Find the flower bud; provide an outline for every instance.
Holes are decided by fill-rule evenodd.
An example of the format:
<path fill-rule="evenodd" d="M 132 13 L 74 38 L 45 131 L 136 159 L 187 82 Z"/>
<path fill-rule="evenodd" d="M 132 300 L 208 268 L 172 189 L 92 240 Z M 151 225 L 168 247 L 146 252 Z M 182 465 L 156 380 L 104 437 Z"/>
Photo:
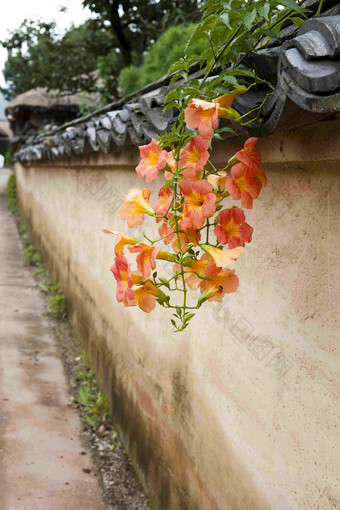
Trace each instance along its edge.
<path fill-rule="evenodd" d="M 170 261 L 168 262 L 173 262 L 177 259 L 177 255 L 169 253 L 169 252 L 163 250 L 159 250 L 159 251 L 156 256 L 156 259 L 165 260 Z"/>

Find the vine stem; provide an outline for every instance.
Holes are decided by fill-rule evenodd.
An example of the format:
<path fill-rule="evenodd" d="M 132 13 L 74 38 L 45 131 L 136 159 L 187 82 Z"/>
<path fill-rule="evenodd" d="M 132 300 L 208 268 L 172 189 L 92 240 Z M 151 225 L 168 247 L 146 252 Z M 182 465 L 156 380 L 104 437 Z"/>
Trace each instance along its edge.
<path fill-rule="evenodd" d="M 241 23 L 222 47 L 221 49 L 214 58 L 214 62 L 211 65 L 206 72 L 204 77 L 200 85 L 200 91 L 207 79 L 215 66 L 225 51 L 232 43 L 242 29 L 243 25 Z M 278 24 L 285 19 L 291 15 L 295 11 L 290 10 L 287 14 L 275 21 L 270 27 L 270 29 L 274 28 Z M 244 55 L 237 64 L 238 66 L 242 62 L 245 57 Z M 320 0 L 321 5 L 324 0 Z M 262 41 L 265 36 L 263 36 L 260 41 Z M 320 4 L 319 7 L 320 10 Z"/>
<path fill-rule="evenodd" d="M 186 285 L 184 276 L 183 251 L 181 245 L 180 235 L 180 231 L 178 227 L 178 223 L 179 221 L 177 213 L 174 214 L 175 226 L 175 230 L 177 238 L 177 242 L 180 256 L 179 263 L 180 263 L 183 289 L 182 288 L 183 296 L 183 304 L 182 309 L 183 311 L 181 319 L 182 321 L 182 329 L 184 326 L 184 319 L 187 307 L 186 303 L 187 291 Z M 179 174 L 179 161 L 181 142 L 176 149 L 176 153 L 175 157 L 176 161 L 176 178 Z M 178 184 L 177 179 L 175 179 L 174 192 L 174 196 L 173 200 L 175 206 L 177 202 Z"/>
<path fill-rule="evenodd" d="M 317 12 L 316 11 L 315 17 L 320 17 L 321 11 L 323 6 L 324 0 L 320 0 Z"/>
<path fill-rule="evenodd" d="M 201 83 L 200 84 L 199 89 L 202 90 L 203 86 L 216 64 L 219 60 L 223 54 L 224 52 L 230 45 L 238 34 L 242 28 L 241 24 L 233 33 L 228 40 L 222 47 L 221 49 L 214 58 L 214 61 L 205 73 L 205 75 Z"/>
<path fill-rule="evenodd" d="M 209 235 L 210 223 L 208 220 L 207 224 L 206 237 L 206 244 L 209 244 Z"/>
<path fill-rule="evenodd" d="M 290 16 L 294 11 L 295 10 L 289 10 L 286 14 L 280 17 L 273 23 L 269 27 L 270 31 L 271 30 L 277 26 L 282 20 L 282 22 Z M 255 49 L 259 49 L 258 48 L 261 43 L 267 36 L 262 36 L 255 46 Z M 247 56 L 245 53 L 237 63 L 237 66 L 241 66 L 240 65 Z M 319 0 L 322 1 L 324 0 Z"/>
<path fill-rule="evenodd" d="M 183 299 L 182 306 L 177 306 L 170 303 L 170 299 L 162 305 L 166 308 L 176 309 L 179 321 L 172 321 L 177 331 L 182 331 L 186 326 L 186 310 L 197 310 L 202 303 L 192 306 L 187 306 L 187 286 L 185 280 L 185 273 L 194 273 L 200 278 L 199 274 L 184 264 L 189 261 L 186 252 L 186 248 L 182 249 L 181 242 L 181 234 L 185 234 L 180 230 L 179 226 L 183 204 L 183 197 L 180 190 L 178 181 L 182 170 L 179 169 L 180 155 L 180 151 L 186 140 L 184 126 L 180 124 L 180 129 L 176 130 L 177 138 L 171 145 L 176 163 L 176 169 L 172 172 L 171 187 L 173 194 L 173 198 L 169 205 L 165 214 L 156 217 L 162 218 L 171 226 L 172 232 L 154 241 L 152 241 L 145 236 L 152 245 L 172 235 L 176 235 L 178 248 L 177 261 L 181 269 L 167 282 L 169 290 L 177 290 L 183 292 Z M 214 46 L 211 39 L 209 39 L 213 58 L 211 63 L 206 67 L 203 78 L 197 90 L 203 91 L 206 83 L 211 74 L 218 66 L 227 49 L 240 37 L 244 35 L 246 27 L 242 22 L 235 28 L 230 30 L 230 35 L 227 41 L 220 47 L 219 52 Z M 271 30 L 290 16 L 293 10 L 289 10 L 287 14 L 277 16 L 276 20 L 270 25 Z M 214 227 L 214 223 L 210 223 L 208 218 L 206 224 L 198 230 L 202 230 L 206 227 L 206 240 L 205 244 L 209 244 L 209 237 L 210 229 Z M 261 105 L 242 116 L 241 119 L 248 116 L 251 113 L 257 111 L 257 118 L 259 117 L 261 109 L 268 97 L 267 95 Z M 171 209 L 173 214 L 171 223 L 167 221 L 167 215 Z M 260 46 L 265 36 L 258 38 L 255 48 Z M 320 14 L 324 0 L 320 0 L 319 7 L 316 16 Z M 242 56 L 234 66 L 240 66 L 246 56 Z M 178 108 L 182 109 L 182 96 L 178 97 Z M 191 234 L 186 233 L 186 235 L 190 235 L 196 239 L 198 248 L 202 249 L 197 237 Z M 213 173 L 218 174 L 219 170 L 218 171 L 209 160 Z M 231 159 L 223 170 L 227 169 L 235 162 Z M 173 280 L 177 289 L 171 289 L 169 283 Z M 204 168 L 203 179 L 208 171 Z M 218 203 L 225 197 L 220 193 L 220 199 Z M 189 83 L 188 69 L 186 69 L 187 79 Z M 194 255 L 193 260 L 197 260 L 197 256 Z M 182 285 L 177 281 L 180 277 Z M 256 86 L 257 82 L 248 87 Z M 249 122 L 245 122 L 240 124 L 246 125 Z M 250 32 L 254 32 L 256 25 Z M 254 122 L 251 118 L 250 122 Z M 161 286 L 165 284 L 158 284 Z"/>
<path fill-rule="evenodd" d="M 185 310 L 192 309 L 197 309 L 200 307 L 197 305 L 195 306 L 186 306 Z M 178 306 L 171 305 L 167 304 L 166 306 L 164 305 L 165 308 L 169 308 L 176 309 L 177 311 Z M 180 329 L 179 330 L 180 332 Z"/>
<path fill-rule="evenodd" d="M 144 232 L 143 233 L 144 238 L 148 240 L 150 243 L 152 245 L 172 235 L 176 234 L 176 230 L 173 230 L 172 232 L 156 240 L 152 241 L 152 240 L 148 238 Z M 178 230 L 178 233 L 181 233 L 186 235 L 192 237 L 198 242 L 198 237 L 193 234 L 188 233 L 180 230 Z"/>
<path fill-rule="evenodd" d="M 259 117 L 263 106 L 271 93 L 268 93 L 262 102 L 261 105 L 247 112 L 247 113 L 240 117 L 240 119 L 247 117 L 247 116 L 255 111 L 258 111 L 258 113 L 256 117 L 254 118 L 252 118 L 248 121 L 244 123 L 240 121 L 240 125 L 245 126 L 257 120 L 258 120 Z"/>

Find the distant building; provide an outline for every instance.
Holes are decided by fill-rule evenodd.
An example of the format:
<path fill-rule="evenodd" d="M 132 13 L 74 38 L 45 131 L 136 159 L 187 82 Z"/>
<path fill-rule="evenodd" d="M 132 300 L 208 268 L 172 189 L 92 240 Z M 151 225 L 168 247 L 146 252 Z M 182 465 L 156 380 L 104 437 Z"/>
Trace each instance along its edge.
<path fill-rule="evenodd" d="M 76 118 L 79 113 L 79 107 L 74 96 L 62 96 L 54 95 L 45 88 L 36 88 L 19 95 L 12 100 L 5 108 L 5 113 L 9 122 L 13 134 L 12 143 L 14 150 L 18 149 L 28 136 L 37 134 L 40 131 L 45 130 L 50 126 L 59 126 Z"/>

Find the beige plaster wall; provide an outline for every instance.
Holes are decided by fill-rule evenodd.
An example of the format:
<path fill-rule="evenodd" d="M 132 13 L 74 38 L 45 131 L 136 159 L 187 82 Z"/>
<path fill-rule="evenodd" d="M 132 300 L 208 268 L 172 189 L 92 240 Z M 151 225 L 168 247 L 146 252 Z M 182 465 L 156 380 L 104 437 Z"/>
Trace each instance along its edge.
<path fill-rule="evenodd" d="M 113 258 L 113 238 L 100 233 L 102 228 L 126 231 L 127 226 L 118 219 L 119 194 L 142 184 L 133 169 L 139 158 L 136 148 L 128 147 L 110 155 L 90 155 L 69 160 L 27 165 L 16 164 L 20 203 L 55 277 L 60 281 L 70 305 L 73 320 L 81 333 L 101 383 L 108 393 L 119 430 L 136 468 L 149 491 L 156 510 L 335 510 L 340 506 L 339 484 L 336 478 L 339 460 L 339 368 L 337 342 L 339 338 L 340 236 L 339 216 L 340 190 L 340 121 L 330 121 L 319 125 L 269 137 L 260 141 L 269 183 L 247 216 L 248 223 L 255 227 L 253 241 L 236 265 L 240 289 L 221 303 L 207 304 L 183 334 L 172 334 L 168 312 L 159 307 L 149 316 L 136 308 L 126 308 L 115 302 L 115 284 L 109 268 Z M 222 161 L 240 146 L 225 141 L 216 151 L 214 159 Z M 152 222 L 139 230 L 151 233 Z M 158 181 L 152 188 L 154 193 L 159 186 Z"/>

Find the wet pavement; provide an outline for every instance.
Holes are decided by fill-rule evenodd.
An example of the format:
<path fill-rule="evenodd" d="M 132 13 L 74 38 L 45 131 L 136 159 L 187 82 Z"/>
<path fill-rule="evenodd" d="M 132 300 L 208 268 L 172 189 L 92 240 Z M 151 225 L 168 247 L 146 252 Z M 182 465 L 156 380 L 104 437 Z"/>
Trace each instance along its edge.
<path fill-rule="evenodd" d="M 10 171 L 0 168 L 0 510 L 105 510 L 100 486 L 95 474 L 90 454 L 81 442 L 80 422 L 76 411 L 71 404 L 61 361 L 48 322 L 44 317 L 46 305 L 37 284 L 23 260 L 22 246 L 15 223 L 6 203 L 5 188 Z"/>

